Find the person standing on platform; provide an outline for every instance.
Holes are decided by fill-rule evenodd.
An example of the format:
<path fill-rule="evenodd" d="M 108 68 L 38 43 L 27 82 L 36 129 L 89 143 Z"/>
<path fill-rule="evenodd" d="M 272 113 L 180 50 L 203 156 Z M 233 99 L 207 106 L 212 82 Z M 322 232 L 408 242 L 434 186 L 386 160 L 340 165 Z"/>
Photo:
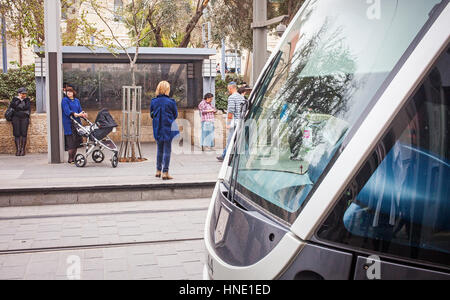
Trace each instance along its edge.
<path fill-rule="evenodd" d="M 177 119 L 178 115 L 177 105 L 175 100 L 170 98 L 170 85 L 167 81 L 163 81 L 158 84 L 156 91 L 157 97 L 151 100 L 150 112 L 152 120 L 154 137 L 157 143 L 157 171 L 155 176 L 164 180 L 171 180 L 174 178 L 169 175 L 169 168 L 171 156 L 172 141 L 179 133 L 175 120 Z"/>
<path fill-rule="evenodd" d="M 12 108 L 14 112 L 11 120 L 13 128 L 13 133 L 15 142 L 16 150 L 16 156 L 25 156 L 25 152 L 27 141 L 27 136 L 30 118 L 31 108 L 31 103 L 30 98 L 27 97 L 27 89 L 23 87 L 18 89 L 18 96 L 14 97 L 10 103 L 9 108 Z"/>
<path fill-rule="evenodd" d="M 71 117 L 75 118 L 77 122 L 81 123 L 81 117 L 86 118 L 88 117 L 86 113 L 82 110 L 80 102 L 76 97 L 76 93 L 74 89 L 69 86 L 66 90 L 66 97 L 63 98 L 61 103 L 62 111 L 62 118 L 64 130 L 65 151 L 68 151 L 69 156 L 68 161 L 69 164 L 75 164 L 75 157 L 77 153 L 77 149 L 82 147 L 83 140 L 74 127 L 72 122 Z"/>
<path fill-rule="evenodd" d="M 226 126 L 228 130 L 227 144 L 222 155 L 216 158 L 221 162 L 224 161 L 227 151 L 229 145 L 232 137 L 234 133 L 236 124 L 241 118 L 241 107 L 246 101 L 245 97 L 238 93 L 238 88 L 236 82 L 230 82 L 228 85 L 228 91 L 230 95 L 228 99 L 228 107 L 227 112 L 228 110 Z"/>
<path fill-rule="evenodd" d="M 212 151 L 214 146 L 214 130 L 215 130 L 214 126 L 216 109 L 212 103 L 214 95 L 208 92 L 204 97 L 203 102 L 202 100 L 198 107 L 201 115 L 202 127 L 201 146 L 206 148 L 206 150 Z"/>

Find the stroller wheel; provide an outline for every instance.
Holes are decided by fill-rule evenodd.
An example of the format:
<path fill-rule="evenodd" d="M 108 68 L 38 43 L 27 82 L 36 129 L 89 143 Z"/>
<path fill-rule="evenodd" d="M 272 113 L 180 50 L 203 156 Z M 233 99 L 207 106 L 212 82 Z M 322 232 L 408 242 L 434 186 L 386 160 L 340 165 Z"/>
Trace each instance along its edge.
<path fill-rule="evenodd" d="M 75 164 L 76 166 L 81 168 L 85 166 L 87 162 L 87 160 L 83 154 L 78 154 L 75 158 Z"/>
<path fill-rule="evenodd" d="M 117 153 L 115 154 L 114 155 L 111 160 L 112 167 L 115 168 L 118 166 L 119 158 L 118 160 L 118 155 Z"/>
<path fill-rule="evenodd" d="M 103 162 L 105 158 L 105 157 L 104 153 L 100 150 L 95 150 L 92 155 L 92 160 L 93 158 L 94 162 L 99 163 Z"/>

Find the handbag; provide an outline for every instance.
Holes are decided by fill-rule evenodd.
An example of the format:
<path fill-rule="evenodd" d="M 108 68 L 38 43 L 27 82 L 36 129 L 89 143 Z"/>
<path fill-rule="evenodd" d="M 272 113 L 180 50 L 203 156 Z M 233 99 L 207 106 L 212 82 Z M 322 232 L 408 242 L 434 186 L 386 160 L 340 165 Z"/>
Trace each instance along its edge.
<path fill-rule="evenodd" d="M 5 115 L 5 119 L 8 121 L 12 121 L 13 116 L 15 111 L 13 108 L 10 107 L 6 110 Z"/>

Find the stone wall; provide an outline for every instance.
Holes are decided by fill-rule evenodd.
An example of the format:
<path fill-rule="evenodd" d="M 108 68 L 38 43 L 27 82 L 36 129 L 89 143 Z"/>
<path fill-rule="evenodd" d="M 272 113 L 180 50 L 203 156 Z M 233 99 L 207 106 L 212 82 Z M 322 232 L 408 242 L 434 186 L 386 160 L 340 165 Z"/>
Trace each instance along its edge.
<path fill-rule="evenodd" d="M 47 144 L 47 125 L 46 114 L 34 114 L 31 115 L 30 125 L 28 134 L 27 153 L 45 153 L 48 151 Z M 177 122 L 183 137 L 187 138 L 189 136 L 184 134 L 185 129 L 191 131 L 191 145 L 200 146 L 201 132 L 201 119 L 198 110 L 187 109 L 182 111 L 180 108 Z M 11 154 L 15 153 L 14 139 L 12 133 L 12 125 L 4 119 L 0 119 L 0 154 Z M 220 149 L 224 147 L 226 143 L 225 122 L 225 115 L 220 112 L 216 115 L 215 130 L 215 148 Z M 155 142 L 153 135 L 152 121 L 148 112 L 144 111 L 142 114 L 141 133 L 141 142 Z M 120 143 L 121 139 L 122 111 L 109 111 L 119 126 L 116 132 L 109 135 L 116 143 Z M 89 119 L 94 122 L 98 111 L 88 111 Z"/>
<path fill-rule="evenodd" d="M 48 151 L 47 144 L 47 123 L 46 114 L 31 114 L 30 125 L 28 133 L 27 146 L 26 153 L 45 153 Z M 14 138 L 12 132 L 12 124 L 4 119 L 0 119 L 0 154 L 14 154 L 16 151 L 14 142 Z"/>

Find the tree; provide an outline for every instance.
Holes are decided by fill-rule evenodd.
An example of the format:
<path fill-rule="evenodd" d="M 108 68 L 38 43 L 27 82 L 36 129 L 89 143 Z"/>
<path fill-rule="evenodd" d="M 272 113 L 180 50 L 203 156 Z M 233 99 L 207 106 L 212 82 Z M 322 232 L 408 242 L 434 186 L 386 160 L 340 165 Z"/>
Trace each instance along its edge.
<path fill-rule="evenodd" d="M 44 0 L 0 0 L 0 13 L 6 20 L 6 32 L 7 36 L 17 41 L 19 50 L 19 65 L 22 66 L 23 62 L 23 53 L 24 43 L 29 47 L 35 46 L 40 47 L 44 46 L 45 41 L 44 18 Z M 62 14 L 67 15 L 66 24 L 66 30 L 62 35 L 62 44 L 67 46 L 79 44 L 92 47 L 92 37 L 96 40 L 96 45 L 108 46 L 111 42 L 109 38 L 105 36 L 103 31 L 98 29 L 87 20 L 85 11 L 80 11 L 80 6 L 85 0 L 61 0 Z"/>
<path fill-rule="evenodd" d="M 6 33 L 8 37 L 10 37 L 18 42 L 19 54 L 19 65 L 23 66 L 23 54 L 24 42 L 30 47 L 34 45 L 41 46 L 44 40 L 44 23 L 43 4 L 44 0 L 0 0 L 0 14 L 6 19 Z"/>
<path fill-rule="evenodd" d="M 180 48 L 184 48 L 187 47 L 190 41 L 191 37 L 191 35 L 193 31 L 197 25 L 200 19 L 203 15 L 204 10 L 206 9 L 210 1 L 208 0 L 198 0 L 195 12 L 191 19 L 186 26 L 185 33 L 184 37 L 179 46 Z"/>
<path fill-rule="evenodd" d="M 214 28 L 213 41 L 218 45 L 220 45 L 222 39 L 227 38 L 228 42 L 244 49 L 252 50 L 253 46 L 253 31 L 251 27 L 253 20 L 253 0 L 216 0 L 211 2 L 212 6 L 211 12 L 212 10 L 211 20 Z M 288 19 L 284 22 L 287 24 L 292 20 L 298 10 L 304 2 L 304 0 L 286 0 L 279 2 L 268 2 L 268 19 L 283 15 L 288 15 Z"/>
<path fill-rule="evenodd" d="M 143 46 L 168 47 L 177 47 L 184 48 L 190 45 L 201 46 L 201 30 L 198 25 L 203 15 L 204 10 L 209 5 L 209 0 L 156 0 L 146 15 L 147 19 L 147 26 L 146 31 L 150 31 L 153 33 L 143 42 Z M 133 36 L 133 32 L 129 33 Z"/>
<path fill-rule="evenodd" d="M 142 42 L 149 36 L 152 31 L 146 29 L 147 23 L 148 15 L 154 8 L 158 0 L 130 0 L 126 7 L 119 12 L 113 12 L 106 7 L 99 4 L 99 1 L 93 0 L 86 0 L 95 13 L 108 28 L 111 38 L 115 43 L 115 45 L 111 45 L 110 50 L 114 53 L 115 50 L 123 50 L 129 60 L 132 77 L 132 85 L 136 86 L 136 77 L 135 73 L 136 69 L 136 65 L 139 55 L 139 50 L 142 45 Z M 111 18 L 115 17 L 119 16 L 123 20 L 130 31 L 129 36 L 130 34 L 129 44 L 125 45 L 120 40 L 110 25 L 112 22 Z M 134 48 L 135 50 L 133 55 L 130 53 L 129 48 Z"/>
<path fill-rule="evenodd" d="M 191 8 L 187 1 L 171 0 L 155 0 L 147 13 L 143 17 L 147 18 L 144 21 L 146 25 L 145 31 L 150 31 L 151 33 L 148 37 L 141 42 L 141 45 L 145 47 L 151 46 L 156 47 L 173 47 L 179 44 L 182 36 L 181 34 L 183 25 L 187 15 L 190 13 Z M 131 30 L 129 34 L 133 36 L 134 32 Z"/>
<path fill-rule="evenodd" d="M 131 0 L 119 11 L 113 12 L 106 7 L 101 5 L 96 0 L 87 0 L 93 10 L 108 29 L 111 36 L 115 43 L 109 50 L 114 54 L 114 50 L 122 50 L 128 58 L 132 81 L 132 88 L 127 88 L 128 92 L 124 94 L 127 105 L 127 112 L 126 119 L 128 120 L 125 126 L 125 116 L 122 121 L 124 125 L 122 129 L 126 134 L 122 139 L 119 153 L 121 161 L 134 162 L 142 159 L 140 143 L 140 135 L 139 133 L 141 120 L 137 110 L 139 109 L 141 100 L 139 92 L 141 88 L 136 86 L 136 64 L 139 56 L 139 52 L 142 42 L 153 32 L 147 29 L 147 24 L 148 14 L 155 9 L 158 0 Z M 122 42 L 114 31 L 110 24 L 113 20 L 111 18 L 120 19 L 125 23 L 130 32 L 129 33 L 130 38 L 127 46 Z M 139 159 L 136 158 L 136 146 L 139 153 Z M 134 53 L 131 53 L 130 48 L 134 48 Z"/>

